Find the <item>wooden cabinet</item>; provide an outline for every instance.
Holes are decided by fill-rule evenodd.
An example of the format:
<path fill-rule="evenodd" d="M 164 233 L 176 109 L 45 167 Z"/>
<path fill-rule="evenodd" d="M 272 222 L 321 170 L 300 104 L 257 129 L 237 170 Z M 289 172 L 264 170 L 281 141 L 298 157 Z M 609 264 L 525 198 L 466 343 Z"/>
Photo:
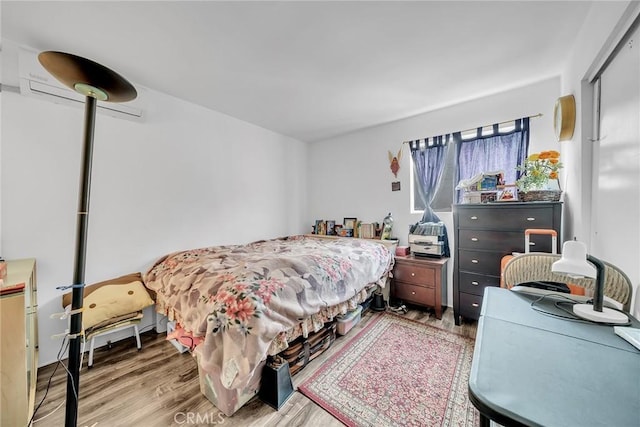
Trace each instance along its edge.
<path fill-rule="evenodd" d="M 435 308 L 436 319 L 441 319 L 443 309 L 446 305 L 447 296 L 446 273 L 447 258 L 438 259 L 434 258 L 420 258 L 412 255 L 407 257 L 396 257 L 391 288 L 391 297 L 408 303 Z"/>
<path fill-rule="evenodd" d="M 7 261 L 7 275 L 2 286 L 2 292 L 0 296 L 0 379 L 1 388 L 0 414 L 0 426 L 26 426 L 34 410 L 35 390 L 37 377 L 38 357 L 37 291 L 36 280 L 36 264 L 34 259 Z"/>
<path fill-rule="evenodd" d="M 460 317 L 478 320 L 485 286 L 500 286 L 501 262 L 502 257 L 513 252 L 525 252 L 524 243 L 524 231 L 531 228 L 546 229 L 554 229 L 560 237 L 562 202 L 507 202 L 501 203 L 453 205 L 455 240 L 454 271 L 453 276 L 454 284 L 453 288 L 454 318 L 456 326 L 460 324 Z M 530 235 L 530 252 L 552 252 L 551 239 L 544 235 Z"/>

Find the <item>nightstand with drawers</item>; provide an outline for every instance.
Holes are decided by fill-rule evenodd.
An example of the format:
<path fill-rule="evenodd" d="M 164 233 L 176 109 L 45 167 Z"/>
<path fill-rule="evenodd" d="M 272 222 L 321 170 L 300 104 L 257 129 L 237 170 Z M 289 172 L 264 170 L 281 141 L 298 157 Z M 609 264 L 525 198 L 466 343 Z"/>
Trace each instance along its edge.
<path fill-rule="evenodd" d="M 448 258 L 438 258 L 418 257 L 411 255 L 406 257 L 396 256 L 391 289 L 391 298 L 397 300 L 417 305 L 434 308 L 437 319 L 441 319 L 443 311 L 446 307 L 447 297 L 447 278 L 446 269 Z"/>
<path fill-rule="evenodd" d="M 500 285 L 501 261 L 504 256 L 516 252 L 525 252 L 524 241 L 524 230 L 533 228 L 554 230 L 560 235 L 562 202 L 505 202 L 481 204 L 462 204 L 453 206 L 453 213 L 455 237 L 455 247 L 453 281 L 454 324 L 459 325 L 461 318 L 478 320 L 480 312 L 484 290 L 488 286 L 496 287 Z M 551 239 L 544 235 L 531 235 L 529 252 L 552 252 Z"/>

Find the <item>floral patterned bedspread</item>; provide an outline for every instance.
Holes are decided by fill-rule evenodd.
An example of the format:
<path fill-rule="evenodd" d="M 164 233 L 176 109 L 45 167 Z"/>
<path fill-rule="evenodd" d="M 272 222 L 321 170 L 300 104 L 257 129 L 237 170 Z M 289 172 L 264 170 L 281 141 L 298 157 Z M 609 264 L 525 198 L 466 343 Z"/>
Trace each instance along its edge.
<path fill-rule="evenodd" d="M 274 354 L 285 348 L 289 339 L 319 328 L 327 320 L 364 300 L 367 286 L 378 282 L 382 287 L 393 264 L 393 254 L 384 244 L 358 239 L 322 239 L 295 236 L 241 245 L 217 246 L 173 253 L 159 259 L 144 276 L 145 285 L 157 293 L 156 310 L 179 322 L 186 331 L 197 337 L 206 337 L 195 349 L 202 368 L 219 373 L 223 385 L 229 389 L 243 387 L 254 374 L 255 369 L 267 354 Z"/>

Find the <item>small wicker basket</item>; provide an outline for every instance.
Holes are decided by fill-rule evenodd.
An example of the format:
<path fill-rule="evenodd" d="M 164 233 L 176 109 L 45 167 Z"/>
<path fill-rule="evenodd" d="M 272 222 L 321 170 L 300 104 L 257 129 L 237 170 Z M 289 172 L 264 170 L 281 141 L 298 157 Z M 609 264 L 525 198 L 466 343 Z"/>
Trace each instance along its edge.
<path fill-rule="evenodd" d="M 561 196 L 562 192 L 561 190 L 533 190 L 535 191 L 521 192 L 518 193 L 519 200 L 524 202 L 539 201 L 559 201 Z"/>

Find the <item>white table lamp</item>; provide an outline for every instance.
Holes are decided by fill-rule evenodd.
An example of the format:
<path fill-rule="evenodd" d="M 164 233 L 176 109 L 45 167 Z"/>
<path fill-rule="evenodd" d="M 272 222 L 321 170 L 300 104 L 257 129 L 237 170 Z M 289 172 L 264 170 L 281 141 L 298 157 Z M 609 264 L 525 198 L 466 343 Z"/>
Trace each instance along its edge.
<path fill-rule="evenodd" d="M 594 296 L 593 297 L 593 304 L 574 304 L 573 311 L 575 315 L 581 318 L 595 322 L 602 323 L 623 324 L 628 323 L 629 319 L 624 313 L 607 307 L 603 307 L 605 266 L 603 262 L 597 258 L 587 254 L 586 246 L 581 242 L 575 241 L 566 241 L 563 245 L 562 258 L 552 264 L 552 272 L 566 274 L 571 277 L 578 278 L 587 277 L 596 279 Z"/>

